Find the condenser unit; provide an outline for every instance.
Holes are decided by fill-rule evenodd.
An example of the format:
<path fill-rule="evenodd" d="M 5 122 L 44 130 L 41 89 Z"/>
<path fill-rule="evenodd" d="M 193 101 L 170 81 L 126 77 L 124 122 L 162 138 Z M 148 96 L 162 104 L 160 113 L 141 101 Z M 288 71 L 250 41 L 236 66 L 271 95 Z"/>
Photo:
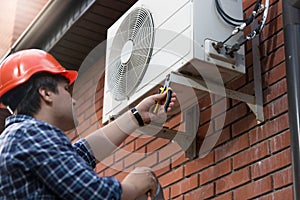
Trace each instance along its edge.
<path fill-rule="evenodd" d="M 223 41 L 234 31 L 234 27 L 230 26 L 221 19 L 217 13 L 214 0 L 140 0 L 135 4 L 109 28 L 107 34 L 106 67 L 105 78 L 103 113 L 103 123 L 107 123 L 111 118 L 119 115 L 147 93 L 158 89 L 158 85 L 163 83 L 166 75 L 173 71 L 199 77 L 203 76 L 202 72 L 205 72 L 216 66 L 225 84 L 237 78 L 245 73 L 244 54 L 244 49 L 242 48 L 231 53 L 225 52 L 233 46 L 243 34 L 242 32 L 236 35 L 226 42 L 222 48 L 214 48 L 219 41 Z M 223 9 L 233 17 L 243 19 L 242 0 L 223 0 L 222 5 Z M 215 73 L 204 73 L 206 77 L 204 79 L 214 82 L 217 76 Z"/>

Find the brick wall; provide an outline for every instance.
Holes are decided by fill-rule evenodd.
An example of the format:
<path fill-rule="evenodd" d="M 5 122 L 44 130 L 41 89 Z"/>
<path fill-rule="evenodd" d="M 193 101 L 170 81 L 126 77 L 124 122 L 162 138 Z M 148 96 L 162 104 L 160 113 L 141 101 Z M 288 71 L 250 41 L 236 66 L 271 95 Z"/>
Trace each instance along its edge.
<path fill-rule="evenodd" d="M 134 134 L 126 139 L 119 149 L 104 161 L 98 164 L 96 170 L 100 176 L 115 176 L 121 181 L 130 170 L 137 166 L 150 166 L 155 170 L 163 187 L 166 199 L 178 199 L 190 200 L 194 199 L 237 200 L 251 199 L 255 198 L 260 200 L 275 199 L 293 199 L 290 136 L 288 120 L 286 76 L 283 33 L 282 6 L 282 1 L 270 0 L 270 11 L 266 26 L 260 36 L 260 43 L 264 112 L 265 122 L 257 124 L 255 117 L 248 107 L 243 103 L 235 100 L 227 99 L 227 103 L 225 123 L 218 141 L 214 147 L 206 156 L 189 159 L 185 158 L 184 153 L 176 144 L 164 139 L 142 136 L 138 134 Z M 78 99 L 76 110 L 80 122 L 77 131 L 82 137 L 101 126 L 103 91 L 103 71 L 99 70 L 98 74 L 83 73 L 84 81 L 80 83 L 80 90 L 76 94 Z M 225 114 L 217 113 L 212 116 L 212 106 L 221 101 L 220 97 L 212 95 L 203 97 L 199 100 L 200 116 L 200 126 L 198 132 L 198 145 L 202 142 L 203 138 L 218 131 L 215 126 L 209 128 L 209 124 L 213 120 L 215 125 Z M 251 43 L 246 44 L 246 56 L 247 74 L 234 82 L 230 88 L 240 91 L 253 94 L 253 68 Z M 168 122 L 167 127 L 176 130 L 182 128 L 183 116 L 179 115 Z M 249 14 L 253 7 L 255 0 L 243 0 L 245 13 Z M 103 57 L 98 63 L 93 66 L 97 70 L 104 67 Z M 73 141 L 77 140 L 76 132 L 71 132 L 68 137 Z M 95 88 L 92 92 L 89 88 Z"/>

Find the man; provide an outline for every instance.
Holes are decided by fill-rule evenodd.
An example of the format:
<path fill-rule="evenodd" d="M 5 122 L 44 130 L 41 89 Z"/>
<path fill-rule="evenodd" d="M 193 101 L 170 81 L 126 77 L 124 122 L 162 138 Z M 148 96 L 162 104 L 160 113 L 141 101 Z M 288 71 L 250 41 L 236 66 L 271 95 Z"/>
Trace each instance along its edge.
<path fill-rule="evenodd" d="M 0 64 L 0 101 L 12 111 L 13 115 L 6 119 L 6 128 L 0 136 L 0 199 L 131 199 L 135 199 L 149 192 L 154 195 L 157 187 L 157 181 L 153 172 L 147 168 L 138 168 L 129 173 L 121 183 L 113 177 L 99 177 L 93 170 L 96 164 L 96 159 L 101 160 L 107 156 L 134 130 L 145 123 L 149 123 L 156 116 L 149 110 L 158 102 L 163 102 L 166 94 L 153 95 L 143 100 L 133 109 L 125 113 L 113 122 L 89 135 L 86 139 L 81 140 L 72 145 L 63 131 L 69 130 L 75 127 L 72 111 L 73 100 L 69 92 L 69 87 L 75 80 L 78 72 L 64 69 L 53 56 L 41 50 L 31 49 L 17 52 L 11 55 Z M 176 100 L 175 93 L 167 110 L 170 110 Z M 160 113 L 164 113 L 162 107 Z"/>

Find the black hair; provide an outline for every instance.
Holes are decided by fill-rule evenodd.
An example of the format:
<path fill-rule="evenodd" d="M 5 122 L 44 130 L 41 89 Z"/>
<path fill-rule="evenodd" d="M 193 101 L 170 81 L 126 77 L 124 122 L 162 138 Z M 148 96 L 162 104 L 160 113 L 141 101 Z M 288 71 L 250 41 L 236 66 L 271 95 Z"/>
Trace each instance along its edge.
<path fill-rule="evenodd" d="M 8 92 L 2 96 L 0 100 L 4 105 L 9 106 L 11 110 L 17 112 L 17 114 L 22 114 L 32 116 L 40 110 L 41 106 L 41 98 L 39 92 L 39 88 L 47 88 L 54 93 L 58 93 L 58 89 L 57 86 L 59 82 L 63 81 L 67 81 L 69 80 L 61 75 L 57 74 L 56 75 L 42 72 L 43 73 L 38 73 L 32 76 L 28 81 L 13 89 Z"/>

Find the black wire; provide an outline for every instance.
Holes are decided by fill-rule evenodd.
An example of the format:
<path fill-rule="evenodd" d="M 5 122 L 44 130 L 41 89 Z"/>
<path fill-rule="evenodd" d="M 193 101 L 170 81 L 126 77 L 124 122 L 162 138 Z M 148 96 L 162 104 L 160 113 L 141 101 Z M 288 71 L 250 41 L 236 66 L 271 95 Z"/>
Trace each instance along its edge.
<path fill-rule="evenodd" d="M 239 22 L 243 23 L 244 22 L 247 20 L 236 19 L 228 15 L 222 8 L 219 2 L 219 0 L 215 0 L 218 11 L 221 11 L 219 12 L 223 14 L 221 15 L 223 15 L 227 18 L 232 21 Z"/>
<path fill-rule="evenodd" d="M 237 27 L 235 26 L 239 26 L 239 24 L 236 24 L 226 18 L 222 13 L 222 9 L 216 4 L 217 8 L 217 10 L 219 14 L 226 23 L 228 24 Z M 219 0 L 215 0 L 217 1 Z"/>
<path fill-rule="evenodd" d="M 257 13 L 260 7 L 262 0 L 257 0 L 254 8 L 250 17 L 244 20 L 236 19 L 228 15 L 222 8 L 220 4 L 219 0 L 215 0 L 217 10 L 219 14 L 225 22 L 233 26 L 238 26 L 241 24 L 237 24 L 233 22 L 242 23 L 246 23 L 246 26 L 253 22 L 253 21 L 255 17 L 255 13 Z"/>

